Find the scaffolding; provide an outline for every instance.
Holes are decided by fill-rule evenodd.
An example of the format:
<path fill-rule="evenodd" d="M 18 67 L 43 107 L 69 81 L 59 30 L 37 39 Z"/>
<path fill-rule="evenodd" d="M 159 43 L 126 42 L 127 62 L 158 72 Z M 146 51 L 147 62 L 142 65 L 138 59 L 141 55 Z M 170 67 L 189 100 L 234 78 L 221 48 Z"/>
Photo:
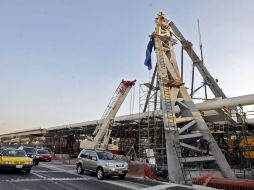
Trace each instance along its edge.
<path fill-rule="evenodd" d="M 140 84 L 139 89 L 139 114 L 146 113 L 146 116 L 139 120 L 139 149 L 138 153 L 139 157 L 144 159 L 152 164 L 156 164 L 156 167 L 160 168 L 164 168 L 166 164 L 166 150 L 164 132 L 163 121 L 161 115 L 161 105 L 160 94 L 157 77 L 154 83 L 154 79 L 149 83 Z"/>

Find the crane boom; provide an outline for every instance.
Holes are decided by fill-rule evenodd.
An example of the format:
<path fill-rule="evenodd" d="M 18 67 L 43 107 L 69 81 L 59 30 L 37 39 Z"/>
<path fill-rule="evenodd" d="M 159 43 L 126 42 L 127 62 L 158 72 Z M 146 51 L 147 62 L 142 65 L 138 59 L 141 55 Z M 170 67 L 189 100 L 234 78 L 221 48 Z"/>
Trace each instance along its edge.
<path fill-rule="evenodd" d="M 132 81 L 128 81 L 122 80 L 117 88 L 108 105 L 97 125 L 93 133 L 93 137 L 91 137 L 85 141 L 80 142 L 80 148 L 92 148 L 103 149 L 107 149 L 108 142 L 110 137 L 111 131 L 110 127 L 113 122 L 114 119 L 116 114 L 127 96 L 130 90 L 135 84 L 136 80 Z"/>

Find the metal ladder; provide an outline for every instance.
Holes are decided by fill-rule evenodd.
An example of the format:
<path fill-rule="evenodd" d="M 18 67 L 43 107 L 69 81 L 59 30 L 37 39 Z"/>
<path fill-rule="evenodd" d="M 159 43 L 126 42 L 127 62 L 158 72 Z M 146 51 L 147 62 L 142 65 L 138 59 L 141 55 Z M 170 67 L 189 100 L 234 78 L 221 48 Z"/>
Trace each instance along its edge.
<path fill-rule="evenodd" d="M 186 163 L 186 158 L 185 158 L 183 153 L 182 150 L 180 143 L 179 138 L 176 138 L 173 142 L 173 145 L 179 162 L 183 176 L 185 184 L 188 185 L 192 185 L 192 179 L 190 171 L 188 167 L 184 167 L 184 163 Z M 172 121 L 174 122 L 170 123 L 171 126 L 174 125 L 175 133 L 176 136 L 178 137 L 178 130 L 176 125 L 174 121 L 175 115 L 174 117 L 173 110 L 171 104 L 172 103 L 167 103 L 167 113 L 168 121 Z"/>
<path fill-rule="evenodd" d="M 182 149 L 179 141 L 175 142 L 174 140 L 174 146 L 178 159 L 179 162 L 181 167 L 181 172 L 182 170 L 184 180 L 186 185 L 192 185 L 192 179 L 190 171 L 188 167 L 184 167 L 184 163 L 186 162 L 186 159 L 182 151 Z"/>

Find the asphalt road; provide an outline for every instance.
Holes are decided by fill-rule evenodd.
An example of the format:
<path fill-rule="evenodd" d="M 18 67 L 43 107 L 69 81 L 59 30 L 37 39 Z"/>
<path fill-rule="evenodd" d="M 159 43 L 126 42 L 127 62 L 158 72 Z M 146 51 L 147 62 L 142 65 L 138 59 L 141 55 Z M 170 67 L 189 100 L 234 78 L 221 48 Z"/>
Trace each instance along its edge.
<path fill-rule="evenodd" d="M 56 161 L 52 161 L 51 163 L 44 162 L 40 162 L 39 166 L 34 166 L 30 174 L 26 174 L 21 172 L 9 171 L 0 171 L 0 190 L 82 190 L 121 190 L 140 189 L 159 185 L 160 183 L 142 179 L 137 179 L 128 177 L 124 180 L 121 180 L 116 177 L 108 178 L 104 180 L 98 181 L 95 175 L 91 174 L 77 175 L 75 169 L 75 165 L 65 165 L 60 162 Z"/>

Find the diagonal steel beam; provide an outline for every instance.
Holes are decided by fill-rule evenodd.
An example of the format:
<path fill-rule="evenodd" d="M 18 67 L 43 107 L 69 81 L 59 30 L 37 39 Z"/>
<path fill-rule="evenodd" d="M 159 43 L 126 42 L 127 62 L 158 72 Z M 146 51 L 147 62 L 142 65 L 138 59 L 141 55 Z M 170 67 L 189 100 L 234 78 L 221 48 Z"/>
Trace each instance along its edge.
<path fill-rule="evenodd" d="M 193 63 L 196 67 L 205 81 L 208 81 L 208 85 L 213 93 L 216 97 L 222 97 L 223 99 L 227 98 L 226 96 L 214 79 L 204 65 L 202 60 L 201 60 L 193 49 L 192 46 L 191 42 L 190 42 L 184 38 L 184 37 L 182 34 L 173 22 L 171 21 L 169 24 L 172 30 L 178 39 L 181 43 L 183 47 L 190 57 Z"/>

